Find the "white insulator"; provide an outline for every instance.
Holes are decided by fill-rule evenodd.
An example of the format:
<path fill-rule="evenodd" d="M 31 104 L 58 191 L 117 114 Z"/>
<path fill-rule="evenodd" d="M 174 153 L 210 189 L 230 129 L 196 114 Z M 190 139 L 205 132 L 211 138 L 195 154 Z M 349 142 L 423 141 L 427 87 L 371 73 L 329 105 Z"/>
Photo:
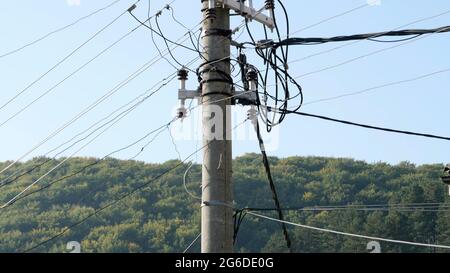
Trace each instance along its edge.
<path fill-rule="evenodd" d="M 185 106 L 185 100 L 183 99 L 184 100 L 180 100 L 180 106 L 181 107 L 177 108 L 177 116 L 182 122 L 183 120 L 183 119 L 187 117 L 187 110 Z"/>
<path fill-rule="evenodd" d="M 216 7 L 216 1 L 214 0 L 209 0 L 209 4 L 207 5 L 209 5 L 209 9 L 215 9 Z"/>

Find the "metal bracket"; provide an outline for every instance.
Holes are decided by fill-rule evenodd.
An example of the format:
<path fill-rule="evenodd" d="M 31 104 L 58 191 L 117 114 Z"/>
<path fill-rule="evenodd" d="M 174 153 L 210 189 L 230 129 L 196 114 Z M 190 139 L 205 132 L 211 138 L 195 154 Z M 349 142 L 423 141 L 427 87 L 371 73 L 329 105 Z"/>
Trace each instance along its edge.
<path fill-rule="evenodd" d="M 201 95 L 199 90 L 193 90 L 179 89 L 178 92 L 178 98 L 179 100 L 194 99 L 200 97 Z"/>
<path fill-rule="evenodd" d="M 251 20 L 254 20 L 261 23 L 265 25 L 272 30 L 275 28 L 273 17 L 265 15 L 263 12 L 265 9 L 264 7 L 258 10 L 254 9 L 252 0 L 247 0 L 246 3 L 240 1 L 232 0 L 217 0 L 217 3 L 229 8 Z"/>
<path fill-rule="evenodd" d="M 238 104 L 245 105 L 256 105 L 256 100 L 257 100 L 256 96 L 256 92 L 252 91 L 242 91 L 238 90 L 240 91 L 234 91 L 234 93 L 233 97 L 237 102 Z"/>

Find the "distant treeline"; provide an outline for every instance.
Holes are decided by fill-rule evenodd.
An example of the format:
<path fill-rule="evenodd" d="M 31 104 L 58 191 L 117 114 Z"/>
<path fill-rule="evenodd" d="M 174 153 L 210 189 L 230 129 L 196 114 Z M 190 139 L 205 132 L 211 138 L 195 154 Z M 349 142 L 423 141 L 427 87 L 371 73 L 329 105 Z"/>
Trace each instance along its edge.
<path fill-rule="evenodd" d="M 269 158 L 282 207 L 299 208 L 321 206 L 345 206 L 334 210 L 294 210 L 285 212 L 285 219 L 298 223 L 352 233 L 423 243 L 450 245 L 450 204 L 444 184 L 439 180 L 444 165 L 426 165 L 418 166 L 405 162 L 394 166 L 383 163 L 370 164 L 357 160 L 314 157 L 293 157 L 282 159 Z M 162 164 L 147 164 L 142 162 L 107 159 L 95 164 L 96 158 L 75 158 L 69 160 L 32 188 L 27 193 L 49 186 L 0 210 L 0 252 L 20 252 L 50 238 L 89 215 L 99 208 L 131 191 L 177 165 L 179 161 L 169 161 Z M 67 252 L 66 245 L 69 241 L 81 242 L 81 252 L 182 252 L 200 232 L 200 202 L 187 194 L 183 186 L 183 174 L 189 165 L 183 164 L 146 187 L 33 251 L 38 252 Z M 274 208 L 273 202 L 260 156 L 256 154 L 250 154 L 234 159 L 235 207 Z M 281 229 L 279 224 L 247 215 L 241 225 L 235 247 L 236 252 L 287 252 Z M 295 252 L 368 252 L 367 247 L 368 240 L 347 237 L 294 227 L 288 227 Z M 19 163 L 0 176 L 0 181 L 7 183 L 0 187 L 0 200 L 3 204 L 62 160 L 45 162 L 48 158 L 36 158 L 24 163 Z M 445 250 L 381 242 L 382 252 L 442 252 Z M 201 166 L 193 165 L 187 180 L 187 186 L 191 192 L 200 195 Z M 276 212 L 261 212 L 275 218 Z M 198 242 L 190 251 L 199 252 Z M 63 180 L 57 180 L 78 172 L 78 174 Z M 367 209 L 366 205 L 377 205 Z M 1 168 L 8 163 L 0 163 Z"/>

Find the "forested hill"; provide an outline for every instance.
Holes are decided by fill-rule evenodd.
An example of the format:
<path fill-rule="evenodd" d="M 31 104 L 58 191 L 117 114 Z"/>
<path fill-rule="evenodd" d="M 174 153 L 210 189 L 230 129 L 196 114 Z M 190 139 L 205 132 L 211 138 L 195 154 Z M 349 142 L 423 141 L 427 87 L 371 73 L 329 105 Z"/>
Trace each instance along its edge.
<path fill-rule="evenodd" d="M 13 252 L 25 250 L 57 234 L 88 216 L 98 209 L 150 181 L 147 187 L 131 195 L 62 235 L 32 251 L 39 252 L 67 252 L 66 243 L 70 241 L 81 241 L 83 252 L 182 252 L 200 232 L 199 201 L 191 197 L 183 187 L 183 175 L 189 164 L 184 164 L 156 180 L 151 180 L 179 164 L 179 161 L 170 161 L 163 164 L 147 164 L 140 162 L 109 159 L 96 163 L 96 159 L 75 158 L 68 161 L 32 188 L 26 194 L 44 186 L 43 190 L 19 200 L 8 207 L 0 210 L 0 252 Z M 393 166 L 385 163 L 369 164 L 356 160 L 313 157 L 292 157 L 287 159 L 270 158 L 274 178 L 283 207 L 296 207 L 384 204 L 440 203 L 449 202 L 446 189 L 440 180 L 443 165 L 430 165 L 416 166 L 407 162 Z M 450 245 L 450 207 L 439 204 L 431 208 L 394 208 L 366 207 L 362 209 L 348 208 L 320 211 L 288 211 L 285 218 L 289 221 L 346 232 L 409 241 Z M 260 155 L 250 154 L 234 159 L 234 173 L 236 207 L 274 207 Z M 279 224 L 247 215 L 242 223 L 236 244 L 236 252 L 287 252 Z M 346 237 L 289 226 L 294 252 L 366 252 L 368 240 Z M 45 163 L 47 158 L 38 158 L 17 165 L 0 175 L 0 181 L 8 183 L 0 188 L 0 200 L 3 204 L 59 162 Z M 381 242 L 382 252 L 426 252 L 443 250 Z M 200 166 L 193 165 L 186 185 L 193 194 L 200 195 Z M 14 176 L 33 169 L 29 174 L 21 175 L 17 181 L 13 181 Z M 190 251 L 199 251 L 198 241 Z M 275 217 L 275 212 L 260 212 Z M 0 164 L 1 169 L 10 162 Z"/>

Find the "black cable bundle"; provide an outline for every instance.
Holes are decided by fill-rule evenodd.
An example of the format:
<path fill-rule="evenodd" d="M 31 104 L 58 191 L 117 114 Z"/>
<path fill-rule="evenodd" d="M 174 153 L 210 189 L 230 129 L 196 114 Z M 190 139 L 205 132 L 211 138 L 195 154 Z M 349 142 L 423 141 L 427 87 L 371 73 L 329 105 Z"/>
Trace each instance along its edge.
<path fill-rule="evenodd" d="M 266 125 L 266 129 L 269 133 L 273 127 L 281 123 L 286 116 L 284 111 L 288 109 L 289 102 L 298 97 L 300 101 L 294 109 L 299 110 L 303 102 L 303 95 L 301 85 L 288 73 L 288 67 L 289 45 L 281 45 L 278 47 L 266 47 L 262 46 L 268 41 L 268 32 L 264 26 L 265 40 L 257 42 L 254 38 L 251 32 L 248 23 L 246 19 L 246 28 L 252 42 L 250 44 L 255 46 L 255 50 L 258 56 L 260 56 L 264 63 L 265 69 L 264 73 L 258 72 L 260 80 L 260 86 L 262 89 L 262 96 L 258 98 L 257 105 L 263 121 Z M 272 0 L 267 0 L 265 3 L 265 8 L 272 11 L 275 31 L 280 44 L 282 41 L 281 32 L 274 11 L 276 3 Z M 284 12 L 286 24 L 286 37 L 289 37 L 289 20 L 287 10 L 281 1 L 277 0 Z M 273 77 L 269 77 L 274 80 L 274 91 L 268 91 L 269 74 L 273 73 Z M 292 96 L 291 88 L 293 84 L 298 93 Z M 269 109 L 276 109 L 280 111 L 270 113 Z"/>

